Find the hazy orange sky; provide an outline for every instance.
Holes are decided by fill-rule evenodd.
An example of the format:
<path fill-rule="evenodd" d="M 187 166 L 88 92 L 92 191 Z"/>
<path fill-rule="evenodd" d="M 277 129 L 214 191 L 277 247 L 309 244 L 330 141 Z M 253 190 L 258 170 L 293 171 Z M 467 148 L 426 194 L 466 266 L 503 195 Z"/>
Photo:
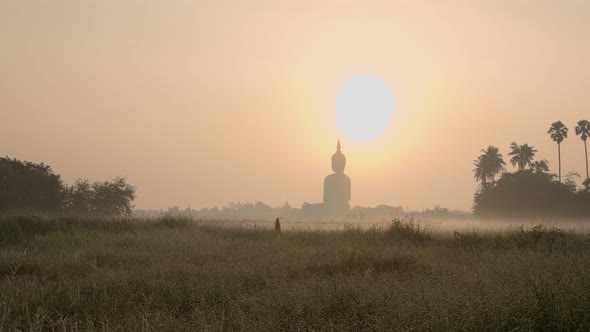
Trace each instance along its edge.
<path fill-rule="evenodd" d="M 232 201 L 263 201 L 274 206 L 285 203 L 321 202 L 323 177 L 331 173 L 330 158 L 339 137 L 348 160 L 347 173 L 352 179 L 352 205 L 374 206 L 380 203 L 405 206 L 417 210 L 438 204 L 453 209 L 470 209 L 476 184 L 472 176 L 472 163 L 484 146 L 497 145 L 506 158 L 511 141 L 535 145 L 539 159 L 549 159 L 551 170 L 557 173 L 557 149 L 546 133 L 551 121 L 562 120 L 570 129 L 570 136 L 562 145 L 563 173 L 573 170 L 584 175 L 583 142 L 573 133 L 576 121 L 590 118 L 590 1 L 473 1 L 240 1 L 0 0 L 0 155 L 50 164 L 70 184 L 78 177 L 100 180 L 122 175 L 137 187 L 137 208 L 222 206 Z M 335 98 L 344 79 L 357 74 L 373 75 L 387 82 L 396 98 L 395 114 L 385 134 L 373 142 L 355 143 L 343 135 L 335 120 Z"/>

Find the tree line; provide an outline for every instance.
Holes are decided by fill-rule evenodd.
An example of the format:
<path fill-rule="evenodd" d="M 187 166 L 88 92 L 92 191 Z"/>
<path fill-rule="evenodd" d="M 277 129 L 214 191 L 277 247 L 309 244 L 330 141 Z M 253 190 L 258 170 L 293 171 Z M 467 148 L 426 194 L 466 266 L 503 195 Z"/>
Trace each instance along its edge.
<path fill-rule="evenodd" d="M 568 136 L 568 128 L 560 121 L 552 123 L 547 133 L 553 141 L 557 143 L 558 151 L 558 175 L 549 173 L 548 160 L 533 160 L 537 151 L 534 147 L 527 144 L 520 145 L 514 142 L 510 146 L 510 164 L 515 167 L 516 171 L 512 173 L 506 171 L 506 164 L 498 148 L 491 145 L 481 151 L 481 155 L 474 161 L 473 176 L 480 184 L 474 198 L 474 213 L 481 216 L 509 216 L 542 215 L 547 217 L 556 216 L 569 216 L 573 217 L 590 216 L 590 180 L 588 172 L 587 138 L 590 134 L 590 121 L 580 119 L 574 131 L 584 143 L 584 151 L 586 159 L 586 178 L 579 189 L 576 184 L 575 178 L 580 176 L 576 173 L 568 173 L 563 182 L 561 168 L 561 144 Z"/>
<path fill-rule="evenodd" d="M 55 174 L 50 166 L 43 163 L 36 163 L 14 159 L 7 157 L 0 157 L 0 212 L 30 212 L 53 213 L 72 213 L 114 217 L 131 215 L 135 196 L 135 188 L 128 183 L 124 177 L 116 177 L 112 180 L 91 182 L 85 179 L 79 179 L 71 186 L 64 183 L 59 174 Z"/>

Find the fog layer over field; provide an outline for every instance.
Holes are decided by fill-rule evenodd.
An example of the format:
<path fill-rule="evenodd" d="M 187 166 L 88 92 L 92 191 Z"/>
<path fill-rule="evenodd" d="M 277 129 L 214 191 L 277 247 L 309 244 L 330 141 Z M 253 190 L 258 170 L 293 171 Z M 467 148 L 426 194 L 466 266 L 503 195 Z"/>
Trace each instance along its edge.
<path fill-rule="evenodd" d="M 560 220 L 548 218 L 496 219 L 485 219 L 473 217 L 465 218 L 419 218 L 411 217 L 406 217 L 359 222 L 351 221 L 292 221 L 279 219 L 283 230 L 315 230 L 338 231 L 353 229 L 369 229 L 373 228 L 380 229 L 387 227 L 395 220 L 410 220 L 417 226 L 430 232 L 443 234 L 457 232 L 498 233 L 530 228 L 541 225 L 550 228 L 587 233 L 590 229 L 590 220 Z M 276 221 L 261 221 L 232 219 L 234 220 L 199 220 L 200 223 L 225 227 L 252 227 L 264 229 L 270 229 L 274 227 Z"/>

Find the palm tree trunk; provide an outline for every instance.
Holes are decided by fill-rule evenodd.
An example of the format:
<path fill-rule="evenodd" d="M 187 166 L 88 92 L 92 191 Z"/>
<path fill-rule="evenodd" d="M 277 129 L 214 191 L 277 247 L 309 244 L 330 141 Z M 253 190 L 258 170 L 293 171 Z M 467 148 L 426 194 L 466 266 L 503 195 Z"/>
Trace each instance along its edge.
<path fill-rule="evenodd" d="M 561 184 L 561 166 L 560 149 L 560 145 L 558 142 L 558 159 L 559 167 L 558 165 L 559 169 L 559 181 Z"/>
<path fill-rule="evenodd" d="M 586 141 L 584 140 L 585 151 L 586 163 L 586 167 L 587 179 L 589 179 L 588 162 L 588 155 Z"/>

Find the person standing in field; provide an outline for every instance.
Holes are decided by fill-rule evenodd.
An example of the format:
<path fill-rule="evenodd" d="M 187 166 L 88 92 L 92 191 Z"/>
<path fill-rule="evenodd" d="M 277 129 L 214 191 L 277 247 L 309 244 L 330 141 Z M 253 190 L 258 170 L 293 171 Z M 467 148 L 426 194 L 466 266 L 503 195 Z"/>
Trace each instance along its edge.
<path fill-rule="evenodd" d="M 281 227 L 279 218 L 276 218 L 275 225 L 275 231 L 279 233 L 281 232 Z"/>

